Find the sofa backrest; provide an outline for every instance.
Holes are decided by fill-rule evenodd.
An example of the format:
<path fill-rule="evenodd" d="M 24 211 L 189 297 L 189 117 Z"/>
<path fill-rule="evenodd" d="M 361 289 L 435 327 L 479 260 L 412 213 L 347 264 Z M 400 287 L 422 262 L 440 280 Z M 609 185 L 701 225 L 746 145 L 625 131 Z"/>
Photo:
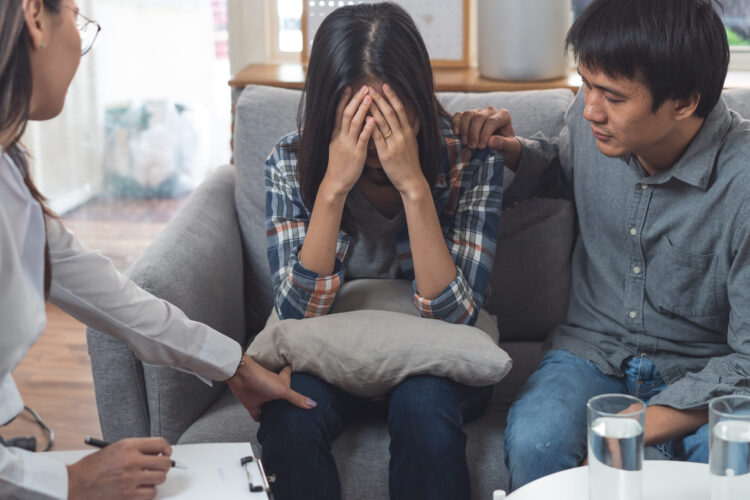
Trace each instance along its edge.
<path fill-rule="evenodd" d="M 746 119 L 750 119 L 750 89 L 733 89 L 729 90 L 725 90 L 723 96 L 729 108 L 739 114 Z"/>
<path fill-rule="evenodd" d="M 485 306 L 491 313 L 500 316 L 501 335 L 507 338 L 543 338 L 551 327 L 564 318 L 569 280 L 569 258 L 572 247 L 573 213 L 567 202 L 547 201 L 529 210 L 518 207 L 501 222 L 501 240 L 508 239 L 507 229 L 511 228 L 518 245 L 499 244 L 497 260 L 515 263 L 507 269 L 498 262 L 491 281 L 492 292 Z M 248 317 L 248 328 L 260 327 L 272 307 L 272 288 L 266 253 L 264 214 L 265 200 L 263 174 L 264 163 L 274 145 L 280 137 L 296 128 L 297 109 L 301 95 L 300 91 L 258 86 L 247 86 L 237 102 L 235 121 L 236 202 L 247 258 L 248 288 L 245 295 L 252 298 L 256 318 Z M 562 126 L 564 114 L 573 98 L 573 93 L 564 89 L 543 91 L 484 93 L 480 94 L 440 93 L 439 97 L 449 112 L 491 106 L 509 109 L 514 119 L 514 129 L 520 135 L 532 135 L 539 130 L 552 137 Z M 527 299 L 539 309 L 519 311 L 518 302 Z M 544 221 L 549 228 L 530 233 L 526 224 L 538 225 Z M 533 262 L 528 262 L 529 252 L 523 245 L 536 246 Z M 513 299 L 502 300 L 503 290 L 514 290 Z M 529 264 L 523 267 L 526 271 L 519 274 L 517 258 Z M 527 290 L 519 296 L 518 289 Z M 546 286 L 553 281 L 555 286 Z"/>
<path fill-rule="evenodd" d="M 571 204 L 562 200 L 533 200 L 503 211 L 497 255 L 491 281 L 491 292 L 484 307 L 498 317 L 501 336 L 504 340 L 542 340 L 552 327 L 565 320 L 570 282 L 570 257 L 574 242 L 575 213 Z M 262 326 L 272 307 L 272 288 L 266 253 L 264 214 L 265 202 L 263 172 L 265 160 L 279 138 L 296 128 L 297 109 L 301 95 L 300 91 L 259 86 L 247 86 L 238 100 L 235 121 L 236 203 L 246 252 L 247 284 L 246 297 L 250 298 L 253 307 L 248 316 L 248 328 L 256 331 Z M 556 135 L 562 126 L 564 115 L 574 96 L 568 89 L 539 91 L 476 93 L 442 93 L 438 95 L 448 111 L 453 112 L 491 105 L 497 108 L 507 108 L 511 113 L 516 134 L 527 137 L 539 131 L 550 137 Z M 733 90 L 723 93 L 728 105 L 745 117 L 750 117 L 750 90 Z"/>

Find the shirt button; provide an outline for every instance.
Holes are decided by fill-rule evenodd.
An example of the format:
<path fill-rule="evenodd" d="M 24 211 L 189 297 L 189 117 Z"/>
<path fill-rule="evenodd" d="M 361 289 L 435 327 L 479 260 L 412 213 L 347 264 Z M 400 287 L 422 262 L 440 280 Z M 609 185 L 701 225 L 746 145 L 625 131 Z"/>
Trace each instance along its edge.
<path fill-rule="evenodd" d="M 641 272 L 641 268 L 639 266 L 635 266 L 633 269 L 633 272 L 636 274 L 640 274 Z"/>
<path fill-rule="evenodd" d="M 637 312 L 635 311 L 631 311 L 629 312 L 629 316 L 631 319 L 635 319 L 637 316 Z"/>
<path fill-rule="evenodd" d="M 650 187 L 646 184 L 641 184 L 641 188 L 642 190 L 646 190 Z"/>
<path fill-rule="evenodd" d="M 638 232 L 636 228 L 631 228 L 629 231 L 632 236 L 636 236 Z"/>

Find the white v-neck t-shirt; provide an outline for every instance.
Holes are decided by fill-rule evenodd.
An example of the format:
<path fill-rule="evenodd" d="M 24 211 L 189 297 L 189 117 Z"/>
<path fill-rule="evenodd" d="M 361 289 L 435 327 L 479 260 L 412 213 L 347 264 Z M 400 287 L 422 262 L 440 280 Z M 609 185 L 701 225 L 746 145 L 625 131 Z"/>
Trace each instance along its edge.
<path fill-rule="evenodd" d="M 44 258 L 45 240 L 49 243 L 52 278 L 49 300 L 87 325 L 126 341 L 142 361 L 171 366 L 196 375 L 209 384 L 211 380 L 224 380 L 232 376 L 238 366 L 242 350 L 238 343 L 205 325 L 191 320 L 177 307 L 144 291 L 117 270 L 109 259 L 85 247 L 56 219 L 48 218 L 46 231 L 41 207 L 32 197 L 19 170 L 0 147 L 0 425 L 7 423 L 23 410 L 23 402 L 11 373 L 42 333 L 46 325 L 44 289 Z M 0 446 L 0 498 L 67 498 L 68 484 L 66 467 L 59 462 L 25 450 Z"/>

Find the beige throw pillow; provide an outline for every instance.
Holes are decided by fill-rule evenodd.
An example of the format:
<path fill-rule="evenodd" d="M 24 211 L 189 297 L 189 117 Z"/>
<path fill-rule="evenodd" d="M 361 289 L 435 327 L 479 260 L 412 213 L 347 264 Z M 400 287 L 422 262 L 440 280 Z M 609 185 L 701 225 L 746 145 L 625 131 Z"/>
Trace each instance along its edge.
<path fill-rule="evenodd" d="M 483 310 L 475 327 L 450 324 L 442 321 L 421 318 L 411 303 L 412 295 L 410 282 L 402 280 L 354 280 L 344 285 L 334 306 L 335 312 L 325 316 L 300 320 L 280 320 L 274 311 L 263 331 L 258 334 L 247 353 L 266 368 L 276 371 L 289 364 L 295 371 L 310 373 L 350 393 L 363 397 L 378 397 L 384 395 L 410 375 L 427 374 L 444 377 L 471 386 L 493 385 L 503 379 L 511 368 L 512 362 L 507 353 L 498 347 L 496 321 Z"/>

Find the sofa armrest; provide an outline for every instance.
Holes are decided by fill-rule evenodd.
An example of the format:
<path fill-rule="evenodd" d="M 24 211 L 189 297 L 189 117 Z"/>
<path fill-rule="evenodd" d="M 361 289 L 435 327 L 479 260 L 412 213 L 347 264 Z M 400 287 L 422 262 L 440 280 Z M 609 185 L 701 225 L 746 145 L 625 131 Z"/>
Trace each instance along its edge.
<path fill-rule="evenodd" d="M 244 274 L 243 251 L 234 199 L 235 170 L 231 165 L 219 169 L 197 189 L 163 231 L 127 273 L 132 280 L 147 291 L 180 307 L 190 318 L 207 324 L 244 345 L 247 341 L 244 305 Z M 91 330 L 87 334 L 97 397 L 97 405 L 103 433 L 106 439 L 117 439 L 132 435 L 159 435 L 174 443 L 189 425 L 213 403 L 226 385 L 220 382 L 209 387 L 192 375 L 169 368 L 142 363 L 134 357 L 127 344 Z"/>

